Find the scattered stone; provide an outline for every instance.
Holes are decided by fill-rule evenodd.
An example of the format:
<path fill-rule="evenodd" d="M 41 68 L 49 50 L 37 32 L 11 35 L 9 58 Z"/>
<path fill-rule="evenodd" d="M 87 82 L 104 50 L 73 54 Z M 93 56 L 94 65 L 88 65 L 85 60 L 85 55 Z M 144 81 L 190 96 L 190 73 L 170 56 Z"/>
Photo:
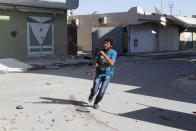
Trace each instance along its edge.
<path fill-rule="evenodd" d="M 2 131 L 7 131 L 5 127 L 0 127 L 4 130 Z"/>
<path fill-rule="evenodd" d="M 109 122 L 107 121 L 104 123 L 109 124 Z"/>
<path fill-rule="evenodd" d="M 84 126 L 88 126 L 88 124 L 84 124 L 83 126 L 86 127 Z"/>
<path fill-rule="evenodd" d="M 162 120 L 166 120 L 171 122 L 175 122 L 173 120 L 167 117 L 159 115 L 159 116 Z"/>
<path fill-rule="evenodd" d="M 14 128 L 10 128 L 9 131 L 13 130 L 17 130 L 19 128 L 12 127 Z"/>
<path fill-rule="evenodd" d="M 59 66 L 55 66 L 50 65 L 46 66 L 46 69 L 59 69 Z"/>
<path fill-rule="evenodd" d="M 157 111 L 163 111 L 163 109 L 157 109 Z"/>
<path fill-rule="evenodd" d="M 76 109 L 76 111 L 85 113 L 89 113 L 91 112 L 87 109 Z"/>
<path fill-rule="evenodd" d="M 67 119 L 65 121 L 67 122 L 75 120 L 73 119 L 69 119 L 71 120 Z"/>
<path fill-rule="evenodd" d="M 11 120 L 10 123 L 12 124 L 16 124 L 15 120 Z"/>
<path fill-rule="evenodd" d="M 54 123 L 55 121 L 55 119 L 50 120 Z"/>
<path fill-rule="evenodd" d="M 2 118 L 0 120 L 6 120 L 6 117 Z"/>
<path fill-rule="evenodd" d="M 21 109 L 19 110 L 24 109 L 22 105 L 18 105 L 16 108 L 17 109 Z"/>
<path fill-rule="evenodd" d="M 50 83 L 46 83 L 46 85 L 53 85 Z"/>
<path fill-rule="evenodd" d="M 196 80 L 196 74 L 188 76 L 188 79 L 191 80 Z"/>

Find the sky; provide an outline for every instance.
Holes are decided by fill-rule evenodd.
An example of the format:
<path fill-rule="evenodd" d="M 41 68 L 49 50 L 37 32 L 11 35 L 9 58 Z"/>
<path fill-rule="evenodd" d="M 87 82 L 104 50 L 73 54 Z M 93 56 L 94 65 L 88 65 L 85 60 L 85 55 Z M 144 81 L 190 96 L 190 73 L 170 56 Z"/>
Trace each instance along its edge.
<path fill-rule="evenodd" d="M 91 14 L 96 11 L 98 12 L 98 14 L 104 13 L 121 12 L 127 12 L 131 7 L 138 6 L 142 7 L 145 12 L 155 12 L 154 7 L 156 7 L 161 10 L 161 0 L 79 0 L 79 6 L 78 8 L 73 10 L 73 14 L 75 15 L 82 14 Z M 172 1 L 174 6 L 173 9 L 173 15 L 187 16 L 191 17 L 192 15 L 196 15 L 196 0 L 162 0 L 163 13 L 166 14 L 170 14 L 170 9 L 168 3 L 172 3 Z"/>

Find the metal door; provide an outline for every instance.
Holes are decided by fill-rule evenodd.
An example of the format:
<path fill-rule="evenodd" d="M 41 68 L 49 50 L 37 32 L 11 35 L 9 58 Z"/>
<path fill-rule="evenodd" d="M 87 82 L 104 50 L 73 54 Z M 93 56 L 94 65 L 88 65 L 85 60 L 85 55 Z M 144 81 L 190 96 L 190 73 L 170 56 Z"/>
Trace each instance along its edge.
<path fill-rule="evenodd" d="M 39 56 L 52 55 L 54 52 L 54 40 L 53 36 L 54 28 L 54 19 L 49 17 L 35 17 L 29 16 L 27 19 L 27 39 L 28 55 L 31 56 Z"/>
<path fill-rule="evenodd" d="M 72 24 L 66 26 L 68 26 L 68 53 L 69 55 L 73 55 L 76 56 L 77 54 L 77 26 Z"/>
<path fill-rule="evenodd" d="M 153 34 L 153 27 L 150 25 L 134 25 L 129 27 L 129 47 L 130 47 L 129 51 L 132 52 L 151 52 L 155 50 L 155 34 Z"/>

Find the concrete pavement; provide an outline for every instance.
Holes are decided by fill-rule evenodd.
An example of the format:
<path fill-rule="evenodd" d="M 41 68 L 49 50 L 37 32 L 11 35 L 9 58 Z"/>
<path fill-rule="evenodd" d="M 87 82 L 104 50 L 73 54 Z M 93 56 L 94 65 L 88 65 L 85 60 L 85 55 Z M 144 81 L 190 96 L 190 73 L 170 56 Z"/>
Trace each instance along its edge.
<path fill-rule="evenodd" d="M 196 80 L 191 80 L 187 77 L 185 77 L 177 79 L 175 83 L 176 84 L 176 88 L 177 86 L 178 88 L 183 90 L 189 93 L 196 95 Z"/>
<path fill-rule="evenodd" d="M 118 59 L 115 75 L 112 80 L 108 88 L 103 100 L 100 104 L 101 109 L 96 110 L 92 107 L 93 103 L 88 103 L 88 96 L 93 83 L 92 78 L 87 73 L 93 70 L 86 65 L 63 67 L 63 68 L 51 70 L 47 69 L 37 70 L 32 70 L 27 73 L 14 73 L 0 74 L 1 91 L 0 94 L 0 131 L 74 131 L 82 130 L 86 131 L 90 130 L 99 131 L 128 131 L 132 130 L 147 131 L 163 131 L 192 130 L 196 130 L 196 118 L 195 114 L 196 110 L 196 99 L 195 95 L 188 94 L 176 88 L 173 83 L 177 79 L 190 74 L 196 71 L 193 65 L 185 61 L 159 60 L 134 62 L 129 60 L 129 58 L 124 58 L 124 60 Z M 16 109 L 17 105 L 22 105 L 23 109 Z"/>

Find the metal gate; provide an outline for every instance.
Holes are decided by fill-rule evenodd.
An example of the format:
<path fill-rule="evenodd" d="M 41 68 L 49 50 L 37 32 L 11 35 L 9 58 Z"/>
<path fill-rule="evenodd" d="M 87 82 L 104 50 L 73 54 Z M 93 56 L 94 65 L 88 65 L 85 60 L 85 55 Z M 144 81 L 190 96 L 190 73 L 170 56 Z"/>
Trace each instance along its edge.
<path fill-rule="evenodd" d="M 52 55 L 54 52 L 54 40 L 53 36 L 54 28 L 54 19 L 49 17 L 34 17 L 31 16 L 27 17 L 27 39 L 28 55 L 31 56 L 39 56 Z"/>

